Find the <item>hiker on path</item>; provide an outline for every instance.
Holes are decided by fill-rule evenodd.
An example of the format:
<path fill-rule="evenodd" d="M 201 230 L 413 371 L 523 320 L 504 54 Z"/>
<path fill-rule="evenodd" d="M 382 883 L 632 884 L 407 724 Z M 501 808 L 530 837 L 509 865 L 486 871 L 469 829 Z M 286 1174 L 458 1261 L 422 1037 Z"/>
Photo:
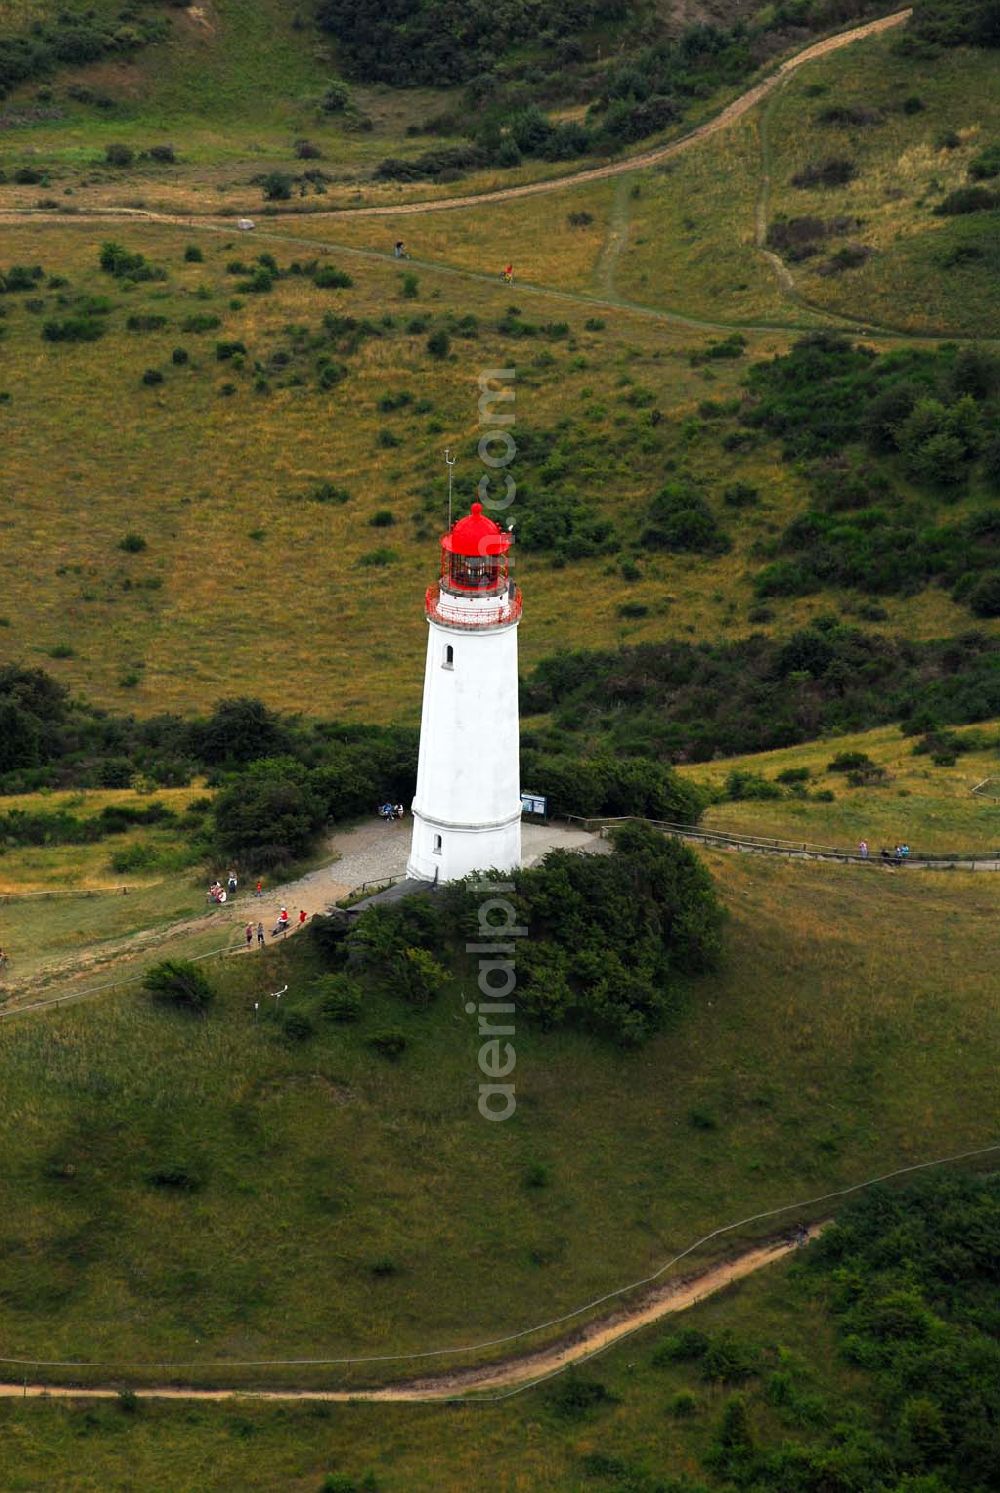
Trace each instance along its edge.
<path fill-rule="evenodd" d="M 263 947 L 265 943 L 265 937 L 264 926 L 262 922 L 258 922 L 256 932 L 258 947 Z"/>
<path fill-rule="evenodd" d="M 304 910 L 300 909 L 298 921 L 298 926 L 301 928 L 307 920 L 307 914 Z"/>
<path fill-rule="evenodd" d="M 502 272 L 502 279 L 507 284 L 513 284 L 514 273 L 512 264 L 508 263 L 504 268 Z"/>
<path fill-rule="evenodd" d="M 858 848 L 858 854 L 861 859 L 865 860 L 869 858 L 869 846 L 866 840 L 862 839 L 859 843 Z"/>
<path fill-rule="evenodd" d="M 235 871 L 231 869 L 228 874 L 227 881 L 228 894 L 233 895 L 237 891 L 238 885 L 238 879 Z"/>
<path fill-rule="evenodd" d="M 254 927 L 252 922 L 248 922 L 245 928 L 245 938 L 247 949 L 251 948 L 253 942 L 254 932 Z"/>
<path fill-rule="evenodd" d="M 263 896 L 263 884 L 261 879 L 258 879 L 256 884 L 255 893 L 254 892 L 255 897 L 260 898 Z"/>

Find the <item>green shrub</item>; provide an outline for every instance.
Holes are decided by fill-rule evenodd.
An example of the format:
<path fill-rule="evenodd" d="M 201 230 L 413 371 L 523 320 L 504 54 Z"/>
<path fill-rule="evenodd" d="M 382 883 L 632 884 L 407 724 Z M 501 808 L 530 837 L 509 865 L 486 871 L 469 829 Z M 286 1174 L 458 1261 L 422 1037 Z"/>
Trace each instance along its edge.
<path fill-rule="evenodd" d="M 369 520 L 370 527 L 384 528 L 393 526 L 396 522 L 395 517 L 391 510 L 385 509 L 380 509 L 375 512 Z"/>
<path fill-rule="evenodd" d="M 337 1024 L 348 1024 L 356 1022 L 361 1016 L 363 1007 L 362 988 L 356 981 L 340 975 L 327 975 L 316 982 L 315 990 L 319 997 L 319 1007 L 323 1018 Z"/>
<path fill-rule="evenodd" d="M 144 386 L 154 386 L 164 383 L 164 376 L 161 371 L 153 368 L 147 368 L 142 375 L 141 381 Z"/>
<path fill-rule="evenodd" d="M 283 1013 L 281 1025 L 284 1036 L 294 1042 L 303 1042 L 312 1038 L 315 1034 L 315 1025 L 307 1013 L 299 1010 L 293 1009 Z"/>
<path fill-rule="evenodd" d="M 1000 197 L 988 188 L 980 185 L 957 188 L 948 194 L 934 209 L 935 215 L 940 216 L 964 215 L 984 211 L 994 211 L 1000 204 Z"/>
<path fill-rule="evenodd" d="M 973 180 L 986 180 L 994 178 L 1000 175 L 1000 141 L 990 145 L 974 157 L 969 164 L 968 173 Z"/>
<path fill-rule="evenodd" d="M 198 313 L 185 318 L 181 325 L 181 330 L 190 333 L 200 333 L 217 329 L 221 324 L 220 318 L 216 314 L 206 313 Z"/>
<path fill-rule="evenodd" d="M 576 1369 L 571 1368 L 556 1378 L 547 1394 L 548 1403 L 552 1413 L 561 1419 L 572 1420 L 585 1419 L 597 1410 L 617 1403 L 616 1398 L 602 1382 L 581 1375 Z"/>
<path fill-rule="evenodd" d="M 435 359 L 442 360 L 448 357 L 451 347 L 451 341 L 447 332 L 442 329 L 438 329 L 431 334 L 427 340 L 427 351 Z"/>
<path fill-rule="evenodd" d="M 41 335 L 44 340 L 52 342 L 92 342 L 102 337 L 106 329 L 104 324 L 90 316 L 76 316 L 58 320 L 46 321 L 43 325 Z"/>
<path fill-rule="evenodd" d="M 146 538 L 131 530 L 118 542 L 118 548 L 127 553 L 139 553 L 144 551 L 148 548 Z"/>
<path fill-rule="evenodd" d="M 273 171 L 264 176 L 261 182 L 264 199 L 270 201 L 286 201 L 291 199 L 294 182 L 294 178 L 285 172 Z"/>
<path fill-rule="evenodd" d="M 967 592 L 967 601 L 970 609 L 976 616 L 984 618 L 994 618 L 1000 616 L 1000 568 L 983 573 Z"/>
<path fill-rule="evenodd" d="M 709 1339 L 705 1332 L 692 1328 L 687 1328 L 671 1334 L 662 1341 L 653 1352 L 650 1362 L 655 1367 L 667 1367 L 677 1362 L 694 1362 L 703 1359 L 708 1349 Z"/>
<path fill-rule="evenodd" d="M 780 799 L 783 795 L 781 789 L 777 784 L 766 779 L 761 774 L 745 769 L 734 769 L 727 775 L 723 791 L 726 799 L 730 801 L 763 801 Z"/>
<path fill-rule="evenodd" d="M 172 363 L 177 366 L 185 366 L 189 361 L 189 355 L 186 349 L 182 347 L 177 347 L 172 350 L 171 357 Z"/>
<path fill-rule="evenodd" d="M 199 966 L 189 961 L 179 960 L 166 960 L 147 971 L 143 980 L 143 987 L 156 1003 L 169 1005 L 196 1014 L 204 1014 L 214 998 L 214 990 Z"/>
<path fill-rule="evenodd" d="M 641 541 L 645 548 L 717 554 L 726 553 L 731 546 L 729 538 L 721 529 L 706 501 L 691 482 L 674 480 L 665 486 L 650 505 L 648 526 L 642 532 Z"/>
<path fill-rule="evenodd" d="M 354 283 L 352 277 L 344 271 L 330 265 L 326 265 L 317 269 L 313 277 L 314 283 L 320 289 L 330 289 L 351 288 Z"/>
<path fill-rule="evenodd" d="M 818 187 L 831 188 L 845 185 L 856 178 L 858 173 L 856 163 L 849 159 L 840 157 L 830 157 L 818 162 L 809 163 L 791 178 L 791 184 L 796 187 L 805 189 Z"/>
<path fill-rule="evenodd" d="M 134 160 L 134 151 L 127 145 L 120 143 L 111 143 L 105 147 L 105 159 L 108 164 L 117 167 L 126 167 L 132 164 Z"/>
<path fill-rule="evenodd" d="M 405 1051 L 408 1045 L 408 1041 L 404 1033 L 398 1030 L 388 1030 L 373 1034 L 367 1040 L 367 1045 L 377 1054 L 391 1061 L 397 1061 Z"/>

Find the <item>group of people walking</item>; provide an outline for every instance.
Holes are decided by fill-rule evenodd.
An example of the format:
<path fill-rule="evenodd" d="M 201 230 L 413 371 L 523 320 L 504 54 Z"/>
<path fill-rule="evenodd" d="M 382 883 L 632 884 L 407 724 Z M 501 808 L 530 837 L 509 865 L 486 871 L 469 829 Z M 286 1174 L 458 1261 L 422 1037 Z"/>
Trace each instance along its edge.
<path fill-rule="evenodd" d="M 379 805 L 378 811 L 379 815 L 384 821 L 389 822 L 395 820 L 402 820 L 405 816 L 405 810 L 402 803 L 396 803 L 386 802 Z"/>
<path fill-rule="evenodd" d="M 910 855 L 910 848 L 907 842 L 903 841 L 898 843 L 893 851 L 889 851 L 884 847 L 880 849 L 879 858 L 883 864 L 901 865 Z M 867 861 L 870 857 L 870 849 L 868 841 L 863 839 L 858 844 L 857 851 L 859 858 Z"/>
<path fill-rule="evenodd" d="M 255 937 L 258 947 L 265 945 L 264 924 L 259 921 L 255 924 L 249 920 L 244 929 L 245 942 L 248 949 L 253 947 Z M 274 928 L 270 931 L 272 938 L 288 932 L 293 924 L 286 906 L 281 906 Z M 300 909 L 297 920 L 296 926 L 300 928 L 307 922 L 308 915 L 304 909 Z"/>

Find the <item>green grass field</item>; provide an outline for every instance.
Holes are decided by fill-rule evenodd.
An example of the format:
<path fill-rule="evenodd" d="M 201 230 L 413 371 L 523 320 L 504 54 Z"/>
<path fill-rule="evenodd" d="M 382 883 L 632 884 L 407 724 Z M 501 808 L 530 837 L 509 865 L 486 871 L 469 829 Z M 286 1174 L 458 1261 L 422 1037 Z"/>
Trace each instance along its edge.
<path fill-rule="evenodd" d="M 859 870 L 712 855 L 708 862 L 730 914 L 725 971 L 692 987 L 684 1017 L 631 1058 L 583 1037 L 517 1030 L 519 1113 L 507 1126 L 484 1126 L 476 1110 L 476 1038 L 462 1012 L 465 991 L 451 986 L 430 1013 L 413 1013 L 390 999 L 372 999 L 359 1028 L 326 1029 L 298 1044 L 252 1013 L 252 1002 L 288 982 L 293 1004 L 316 973 L 302 943 L 211 967 L 222 1003 L 204 1022 L 154 1011 L 133 987 L 88 1004 L 0 1023 L 5 1092 L 2 1144 L 4 1184 L 20 1201 L 4 1221 L 0 1337 L 11 1354 L 137 1362 L 318 1356 L 442 1347 L 522 1328 L 658 1266 L 669 1254 L 718 1224 L 859 1179 L 873 1170 L 990 1140 L 997 1031 L 983 995 L 991 978 L 998 885 L 993 877 L 884 877 Z M 403 1029 L 411 1045 L 397 1064 L 372 1054 L 366 1039 L 389 1026 Z M 178 1167 L 193 1179 L 190 1191 L 153 1185 L 151 1176 Z M 538 1166 L 548 1185 L 526 1184 Z"/>
<path fill-rule="evenodd" d="M 979 728 L 995 738 L 991 749 L 962 754 L 954 767 L 935 766 L 928 755 L 914 755 L 915 737 L 905 738 L 896 726 L 830 739 L 802 746 L 682 768 L 683 775 L 720 789 L 730 771 L 742 768 L 774 780 L 782 770 L 808 768 L 808 791 L 829 790 L 836 794 L 834 803 L 788 797 L 780 800 L 713 804 L 706 812 L 704 824 L 751 835 L 804 841 L 852 852 L 861 839 L 867 839 L 873 855 L 906 839 L 915 853 L 964 852 L 994 853 L 1000 845 L 1000 799 L 971 792 L 983 779 L 1000 777 L 1000 738 L 995 725 Z M 841 752 L 862 751 L 888 773 L 884 786 L 851 788 L 842 772 L 828 772 L 828 763 Z M 993 790 L 1000 796 L 1000 782 L 994 781 Z"/>
<path fill-rule="evenodd" d="M 501 1405 L 266 1405 L 243 1400 L 219 1406 L 144 1404 L 132 1415 L 115 1405 L 34 1401 L 0 1401 L 0 1424 L 10 1451 L 10 1488 L 29 1490 L 59 1467 L 63 1486 L 75 1493 L 122 1493 L 138 1484 L 151 1490 L 269 1490 L 279 1486 L 291 1493 L 316 1493 L 329 1473 L 353 1479 L 359 1489 L 366 1474 L 374 1476 L 378 1493 L 513 1493 L 538 1488 L 564 1493 L 621 1486 L 586 1474 L 586 1458 L 597 1451 L 649 1476 L 693 1476 L 733 1389 L 701 1382 L 689 1365 L 651 1366 L 652 1353 L 668 1332 L 684 1327 L 714 1334 L 728 1330 L 765 1348 L 771 1361 L 792 1372 L 803 1392 L 821 1396 L 841 1413 L 866 1414 L 856 1402 L 864 1381 L 836 1356 L 830 1321 L 792 1269 L 781 1263 L 602 1355 L 588 1371 L 618 1400 L 579 1421 L 554 1414 L 547 1390 L 527 1391 Z M 747 1395 L 758 1438 L 779 1444 L 789 1425 L 768 1401 L 762 1384 L 754 1384 Z M 676 1395 L 685 1391 L 694 1395 L 694 1413 L 687 1418 L 671 1412 Z M 794 1437 L 809 1442 L 817 1433 L 799 1425 Z"/>

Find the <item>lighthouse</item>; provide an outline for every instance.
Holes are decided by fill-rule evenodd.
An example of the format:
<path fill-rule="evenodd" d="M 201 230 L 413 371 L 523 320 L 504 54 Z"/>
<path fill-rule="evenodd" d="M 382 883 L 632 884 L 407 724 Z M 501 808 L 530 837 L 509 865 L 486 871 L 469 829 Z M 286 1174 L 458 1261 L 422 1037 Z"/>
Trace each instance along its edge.
<path fill-rule="evenodd" d="M 479 502 L 441 538 L 440 580 L 427 590 L 425 601 L 428 635 L 416 791 L 412 806 L 413 830 L 407 876 L 421 881 L 444 882 L 489 869 L 508 871 L 521 865 L 517 638 L 522 599 L 510 576 L 511 534 L 483 513 Z"/>

